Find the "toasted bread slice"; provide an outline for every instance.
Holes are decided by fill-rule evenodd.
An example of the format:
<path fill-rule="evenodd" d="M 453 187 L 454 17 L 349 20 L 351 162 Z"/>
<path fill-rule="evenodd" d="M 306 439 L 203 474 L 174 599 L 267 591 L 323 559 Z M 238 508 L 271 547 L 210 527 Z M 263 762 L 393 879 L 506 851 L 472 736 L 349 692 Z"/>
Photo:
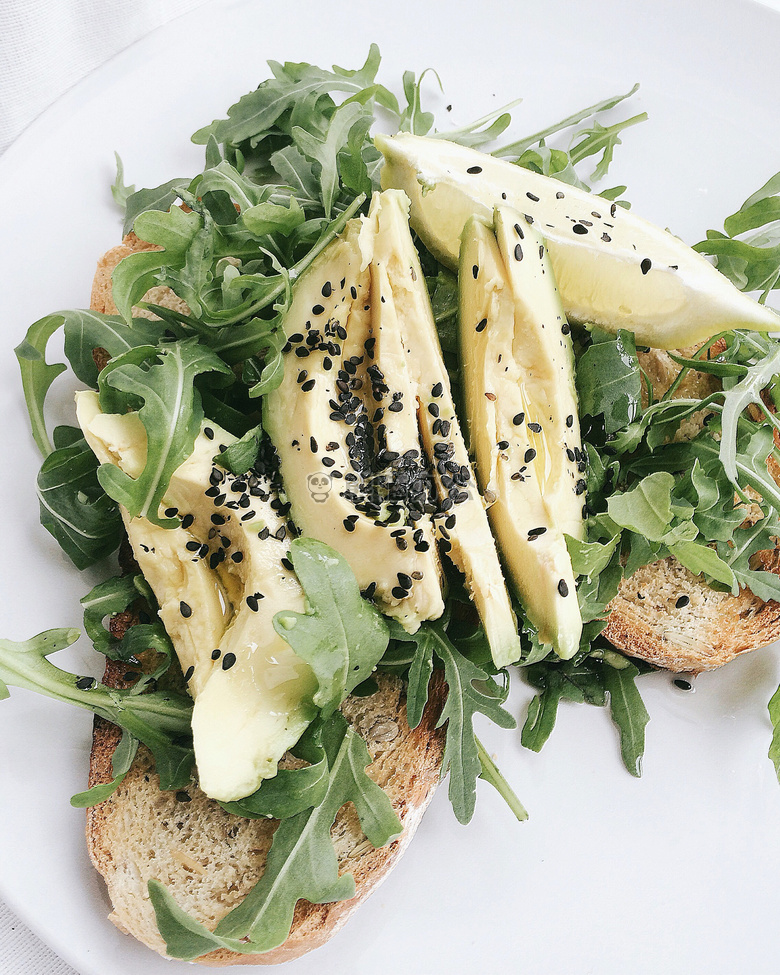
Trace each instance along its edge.
<path fill-rule="evenodd" d="M 774 601 L 764 602 L 744 587 L 737 596 L 711 589 L 701 576 L 696 576 L 671 557 L 643 567 L 622 582 L 618 594 L 610 605 L 610 616 L 603 634 L 613 645 L 627 654 L 672 671 L 696 673 L 717 668 L 745 652 L 765 646 L 780 638 L 780 604 Z M 639 355 L 641 365 L 652 382 L 656 399 L 668 389 L 678 374 L 679 368 L 666 351 L 653 350 Z M 673 397 L 705 397 L 720 387 L 714 376 L 691 370 L 683 379 Z M 695 414 L 681 428 L 677 437 L 689 438 L 698 433 L 702 420 Z M 780 565 L 776 552 L 758 553 L 764 569 L 780 573 Z M 682 356 L 691 356 L 696 348 L 679 350 Z"/>
<path fill-rule="evenodd" d="M 142 748 L 122 785 L 109 799 L 87 811 L 87 836 L 89 855 L 106 882 L 113 909 L 110 918 L 119 928 L 165 956 L 165 948 L 147 892 L 148 879 L 161 880 L 184 910 L 211 928 L 246 896 L 262 875 L 277 821 L 264 819 L 249 820 L 229 814 L 201 792 L 196 783 L 179 792 L 161 792 L 150 754 Z M 316 905 L 299 900 L 289 936 L 283 945 L 262 955 L 243 955 L 220 949 L 198 960 L 206 964 L 272 964 L 293 959 L 325 943 L 342 927 L 355 910 L 382 882 L 407 847 L 434 792 L 439 779 L 443 749 L 443 732 L 434 728 L 443 703 L 445 686 L 439 678 L 432 681 L 429 703 L 420 726 L 411 731 L 407 725 L 404 682 L 388 675 L 379 675 L 379 692 L 365 698 L 349 697 L 341 709 L 350 724 L 366 741 L 373 760 L 367 773 L 386 791 L 404 827 L 400 838 L 378 850 L 365 838 L 351 803 L 340 809 L 331 832 L 339 863 L 339 873 L 351 872 L 356 882 L 356 895 L 348 901 Z M 93 785 L 112 780 L 111 759 L 120 734 L 116 727 L 98 718 L 94 724 L 89 783 Z M 105 681 L 121 685 L 126 666 L 109 662 Z"/>

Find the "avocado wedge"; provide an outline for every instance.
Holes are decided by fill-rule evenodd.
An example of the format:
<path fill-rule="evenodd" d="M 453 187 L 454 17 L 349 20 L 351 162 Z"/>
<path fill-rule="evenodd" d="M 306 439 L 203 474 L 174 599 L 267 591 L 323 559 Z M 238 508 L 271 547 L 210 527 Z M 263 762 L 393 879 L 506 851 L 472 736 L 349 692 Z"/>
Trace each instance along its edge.
<path fill-rule="evenodd" d="M 515 212 L 498 208 L 491 228 L 475 217 L 467 220 L 461 245 L 459 274 L 461 365 L 469 436 L 481 489 L 493 502 L 488 512 L 509 576 L 542 643 L 551 645 L 559 656 L 569 659 L 579 648 L 582 626 L 574 577 L 563 533 L 582 538 L 585 483 L 577 466 L 582 463 L 571 340 L 543 239 Z"/>
<path fill-rule="evenodd" d="M 276 492 L 265 477 L 256 477 L 252 485 L 214 465 L 213 456 L 236 439 L 208 420 L 197 437 L 192 455 L 173 474 L 165 501 L 182 517 L 180 528 L 161 529 L 144 518 L 123 517 L 136 560 L 159 602 L 161 617 L 176 650 L 194 703 L 192 722 L 194 746 L 201 789 L 212 798 L 230 802 L 254 793 L 263 779 L 275 776 L 280 758 L 299 738 L 317 711 L 311 702 L 317 683 L 309 667 L 273 629 L 273 616 L 280 610 L 305 611 L 305 601 L 299 582 L 284 562 L 288 547 L 286 518 L 280 513 Z M 77 394 L 77 417 L 88 443 L 102 463 L 114 463 L 133 477 L 138 475 L 146 463 L 146 432 L 136 414 L 103 414 L 96 393 L 87 391 Z"/>
<path fill-rule="evenodd" d="M 376 339 L 370 256 L 365 255 L 367 229 L 357 219 L 323 252 L 294 286 L 292 303 L 285 316 L 285 373 L 280 387 L 268 393 L 264 403 L 264 425 L 277 450 L 292 519 L 303 534 L 325 542 L 345 556 L 362 590 L 373 596 L 381 610 L 413 633 L 424 620 L 438 618 L 444 610 L 441 569 L 431 519 L 435 507 L 420 449 L 414 393 L 398 350 Z"/>
<path fill-rule="evenodd" d="M 501 667 L 519 660 L 521 650 L 517 623 L 512 609 L 497 551 L 454 407 L 449 377 L 445 366 L 423 274 L 408 227 L 409 200 L 402 192 L 388 190 L 373 197 L 364 235 L 371 241 L 372 327 L 385 362 L 393 361 L 397 373 L 403 374 L 416 408 L 416 417 L 438 497 L 437 527 L 441 543 L 454 564 L 463 572 L 467 588 L 485 628 L 495 665 Z"/>
<path fill-rule="evenodd" d="M 780 328 L 780 317 L 738 290 L 706 260 L 677 238 L 619 206 L 577 188 L 475 150 L 445 141 L 402 133 L 391 138 L 378 135 L 374 141 L 386 159 L 381 174 L 382 186 L 404 189 L 412 203 L 411 224 L 431 252 L 452 269 L 457 266 L 461 233 L 470 216 L 478 216 L 490 223 L 494 207 L 507 204 L 544 233 L 565 312 L 571 322 L 594 322 L 609 330 L 627 329 L 636 333 L 638 343 L 665 350 L 698 344 L 722 330 L 743 327 L 767 332 Z"/>

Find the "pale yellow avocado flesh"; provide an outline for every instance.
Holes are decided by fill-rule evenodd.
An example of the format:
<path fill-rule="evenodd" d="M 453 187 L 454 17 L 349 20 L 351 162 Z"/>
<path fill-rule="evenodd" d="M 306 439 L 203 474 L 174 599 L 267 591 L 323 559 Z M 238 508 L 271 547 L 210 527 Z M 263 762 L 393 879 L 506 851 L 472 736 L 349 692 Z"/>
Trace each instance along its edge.
<path fill-rule="evenodd" d="M 571 343 L 542 240 L 531 228 L 517 224 L 516 214 L 496 213 L 497 236 L 479 220 L 469 220 L 464 231 L 459 271 L 461 366 L 470 442 L 482 490 L 495 499 L 488 512 L 508 573 L 541 642 L 552 646 L 562 658 L 570 658 L 579 648 L 582 626 L 573 572 L 563 532 L 582 538 L 584 482 L 577 466 L 581 448 L 576 403 Z"/>
<path fill-rule="evenodd" d="M 265 484 L 247 507 L 231 507 L 243 494 L 228 490 L 237 479 L 218 468 L 226 491 L 217 500 L 207 496 L 216 452 L 236 439 L 209 421 L 197 437 L 192 455 L 174 472 L 163 507 L 175 507 L 188 527 L 164 529 L 122 512 L 135 556 L 160 605 L 160 615 L 176 650 L 194 700 L 192 725 L 195 755 L 201 789 L 212 798 L 230 802 L 253 793 L 265 778 L 272 777 L 283 754 L 297 741 L 316 712 L 311 702 L 317 684 L 312 672 L 273 629 L 273 617 L 278 610 L 305 611 L 305 598 L 296 577 L 281 562 L 287 553 L 286 522 L 269 504 L 273 496 Z M 131 476 L 138 476 L 146 461 L 146 432 L 137 415 L 102 414 L 96 392 L 77 393 L 77 417 L 88 442 L 101 463 L 114 463 Z M 227 556 L 212 569 L 211 557 L 221 549 Z"/>
<path fill-rule="evenodd" d="M 417 419 L 440 501 L 447 499 L 449 509 L 437 518 L 440 534 L 454 564 L 463 572 L 468 590 L 483 623 L 496 667 L 503 667 L 520 659 L 521 648 L 517 625 L 483 501 L 477 489 L 474 474 L 455 411 L 449 377 L 446 370 L 424 278 L 408 226 L 408 200 L 402 192 L 388 191 L 374 196 L 366 225 L 370 235 L 374 334 L 389 358 L 391 345 L 393 358 L 406 374 L 410 393 L 417 405 Z M 445 468 L 447 463 L 458 465 L 457 483 L 453 483 L 453 470 Z"/>
<path fill-rule="evenodd" d="M 389 351 L 385 360 L 373 333 L 371 272 L 364 251 L 365 242 L 359 221 L 352 221 L 295 285 L 292 303 L 284 319 L 289 345 L 282 384 L 267 395 L 264 405 L 264 425 L 278 452 L 286 496 L 291 505 L 291 518 L 304 535 L 321 540 L 345 556 L 362 590 L 369 590 L 383 613 L 398 620 L 411 633 L 425 620 L 439 618 L 444 608 L 441 570 L 429 511 L 411 523 L 405 503 L 391 504 L 383 494 L 381 468 L 391 471 L 392 464 L 375 464 L 381 475 L 374 475 L 361 458 L 385 450 L 400 455 L 420 448 L 409 384 Z M 388 371 L 385 393 L 372 378 L 378 369 Z M 382 412 L 389 418 L 384 437 L 378 435 Z"/>
<path fill-rule="evenodd" d="M 374 142 L 386 158 L 381 174 L 382 186 L 403 189 L 411 199 L 411 224 L 431 252 L 452 269 L 457 267 L 461 233 L 471 215 L 490 223 L 494 207 L 505 204 L 517 210 L 544 235 L 566 315 L 573 322 L 594 322 L 608 330 L 627 329 L 635 332 L 638 343 L 667 350 L 700 343 L 720 331 L 739 327 L 772 332 L 780 327 L 780 317 L 740 292 L 702 256 L 669 233 L 617 205 L 572 186 L 455 143 L 402 133 L 393 137 L 377 136 Z"/>

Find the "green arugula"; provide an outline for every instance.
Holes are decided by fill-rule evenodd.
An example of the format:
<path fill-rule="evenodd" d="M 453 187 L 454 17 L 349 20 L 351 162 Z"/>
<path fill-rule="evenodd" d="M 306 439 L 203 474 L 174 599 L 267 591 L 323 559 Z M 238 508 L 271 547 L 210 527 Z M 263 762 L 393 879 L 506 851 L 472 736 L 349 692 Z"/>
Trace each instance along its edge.
<path fill-rule="evenodd" d="M 503 728 L 515 728 L 515 720 L 502 706 L 508 694 L 508 682 L 502 687 L 491 677 L 490 673 L 462 654 L 446 633 L 447 616 L 441 621 L 424 623 L 415 634 L 409 634 L 396 624 L 391 624 L 391 633 L 395 641 L 415 644 L 415 651 L 409 671 L 409 684 L 407 694 L 407 714 L 410 727 L 418 726 L 428 697 L 428 686 L 435 659 L 443 666 L 448 690 L 447 699 L 436 726 L 447 725 L 441 777 L 449 773 L 449 797 L 457 819 L 465 825 L 472 819 L 476 801 L 476 783 L 483 771 L 479 747 L 474 732 L 473 721 L 476 714 L 481 713 Z M 487 779 L 496 778 L 488 770 Z"/>
<path fill-rule="evenodd" d="M 354 879 L 348 872 L 338 876 L 338 861 L 329 832 L 340 808 L 347 802 L 353 802 L 368 841 L 380 848 L 400 834 L 401 825 L 386 794 L 364 772 L 371 759 L 365 743 L 338 712 L 322 724 L 322 741 L 328 764 L 328 780 L 324 797 L 318 805 L 283 820 L 275 832 L 263 875 L 258 883 L 239 905 L 227 914 L 212 932 L 183 912 L 163 885 L 153 879 L 149 883 L 149 893 L 167 950 L 172 957 L 191 960 L 219 947 L 243 953 L 266 952 L 282 943 L 288 935 L 297 901 L 303 897 L 313 903 L 348 899 L 356 893 Z"/>
<path fill-rule="evenodd" d="M 154 524 L 172 528 L 179 523 L 176 519 L 161 517 L 158 510 L 173 473 L 190 455 L 204 415 L 198 391 L 193 384 L 196 377 L 205 372 L 213 371 L 233 377 L 229 367 L 215 355 L 191 339 L 161 347 L 141 346 L 112 359 L 99 375 L 101 405 L 105 412 L 122 413 L 134 406 L 147 432 L 147 462 L 140 475 L 134 479 L 113 464 L 103 464 L 98 471 L 98 478 L 107 495 L 125 507 L 132 517 L 145 517 Z"/>
<path fill-rule="evenodd" d="M 149 689 L 159 672 L 142 675 L 130 690 L 111 689 L 90 676 L 81 676 L 64 671 L 47 660 L 50 655 L 74 643 L 79 637 L 79 631 L 74 629 L 47 630 L 26 641 L 0 640 L 0 700 L 9 696 L 8 685 L 34 691 L 92 712 L 119 727 L 149 748 L 154 757 L 162 789 L 167 790 L 182 788 L 189 782 L 192 766 L 192 750 L 185 744 L 191 735 L 191 717 L 192 703 L 190 699 L 167 691 Z"/>
<path fill-rule="evenodd" d="M 279 612 L 274 619 L 274 628 L 312 668 L 319 684 L 314 700 L 325 718 L 329 717 L 353 689 L 371 674 L 387 647 L 389 634 L 385 620 L 372 604 L 362 598 L 356 581 L 345 559 L 328 546 L 313 539 L 298 538 L 290 543 L 290 557 L 311 608 L 310 613 Z"/>
<path fill-rule="evenodd" d="M 41 524 L 50 533 L 77 568 L 84 569 L 109 556 L 118 547 L 121 530 L 121 518 L 116 503 L 105 494 L 98 481 L 98 462 L 78 429 L 71 427 L 56 427 L 54 433 L 54 449 L 45 459 L 37 476 L 36 489 L 39 502 Z"/>

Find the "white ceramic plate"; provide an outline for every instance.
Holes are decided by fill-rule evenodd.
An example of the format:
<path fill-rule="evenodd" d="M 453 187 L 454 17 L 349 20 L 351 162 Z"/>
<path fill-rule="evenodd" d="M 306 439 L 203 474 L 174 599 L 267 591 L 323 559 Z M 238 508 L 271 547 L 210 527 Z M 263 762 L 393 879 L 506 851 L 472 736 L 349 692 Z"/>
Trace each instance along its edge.
<path fill-rule="evenodd" d="M 676 0 L 566 2 L 398 0 L 379 6 L 296 0 L 274 6 L 247 2 L 217 2 L 133 46 L 60 100 L 0 160 L 2 194 L 0 412 L 3 419 L 3 636 L 20 639 L 51 626 L 80 625 L 78 598 L 99 576 L 74 572 L 37 522 L 33 480 L 39 462 L 30 438 L 12 349 L 34 319 L 55 309 L 87 304 L 95 258 L 120 238 L 120 222 L 110 199 L 114 148 L 123 156 L 129 180 L 145 186 L 199 170 L 202 156 L 187 137 L 265 77 L 267 58 L 359 66 L 372 39 L 382 45 L 384 82 L 398 87 L 402 69 L 434 66 L 441 73 L 455 122 L 464 122 L 520 94 L 526 98 L 515 119 L 518 136 L 639 81 L 643 87 L 628 109 L 648 112 L 651 120 L 625 134 L 609 183 L 627 182 L 635 210 L 693 243 L 779 168 L 780 16 L 750 3 Z M 531 813 L 529 823 L 518 825 L 488 786 L 481 786 L 477 814 L 469 828 L 458 827 L 440 790 L 405 860 L 344 931 L 324 949 L 285 968 L 288 973 L 469 973 L 478 971 L 551 973 L 774 972 L 780 865 L 780 788 L 766 754 L 771 732 L 766 705 L 780 678 L 777 651 L 760 651 L 697 681 L 695 694 L 680 693 L 661 673 L 641 682 L 651 719 L 643 778 L 635 781 L 621 768 L 615 732 L 605 712 L 564 705 L 554 735 L 540 756 L 521 749 L 518 733 L 478 729 Z M 114 929 L 102 883 L 89 864 L 83 837 L 84 812 L 71 809 L 67 799 L 85 786 L 91 717 L 16 690 L 0 707 L 0 895 L 82 975 L 183 973 Z M 72 669 L 96 671 L 94 655 L 84 642 L 62 657 Z M 510 706 L 520 718 L 529 693 L 518 682 Z M 68 411 L 69 391 L 62 386 L 54 409 Z"/>

